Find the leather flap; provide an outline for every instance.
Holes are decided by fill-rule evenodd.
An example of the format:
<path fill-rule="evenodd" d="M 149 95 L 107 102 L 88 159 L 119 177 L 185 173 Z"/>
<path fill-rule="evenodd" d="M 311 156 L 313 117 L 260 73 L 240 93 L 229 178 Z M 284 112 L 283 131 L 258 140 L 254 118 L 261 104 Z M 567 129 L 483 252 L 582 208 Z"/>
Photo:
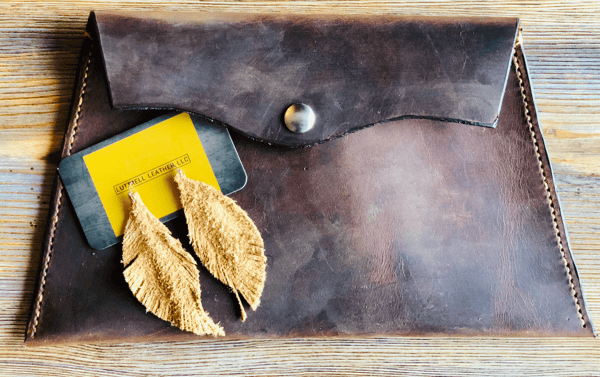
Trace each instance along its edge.
<path fill-rule="evenodd" d="M 392 16 L 275 15 L 220 13 L 95 12 L 90 16 L 100 41 L 112 104 L 116 108 L 163 108 L 190 111 L 221 122 L 253 139 L 289 146 L 304 146 L 318 143 L 379 122 L 404 118 L 426 118 L 491 127 L 496 127 L 519 22 L 513 18 L 476 19 L 412 18 Z M 303 134 L 294 134 L 283 125 L 283 113 L 292 103 L 306 103 L 314 109 L 317 120 L 313 129 Z"/>

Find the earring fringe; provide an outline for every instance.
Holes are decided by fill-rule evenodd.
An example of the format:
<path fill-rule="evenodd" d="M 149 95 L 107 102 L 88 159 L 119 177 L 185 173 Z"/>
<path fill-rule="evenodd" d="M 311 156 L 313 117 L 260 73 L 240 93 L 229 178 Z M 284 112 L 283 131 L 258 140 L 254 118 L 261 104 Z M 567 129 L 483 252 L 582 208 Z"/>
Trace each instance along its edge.
<path fill-rule="evenodd" d="M 141 200 L 138 192 L 130 194 L 132 207 L 126 226 L 123 242 L 123 261 L 125 279 L 136 298 L 153 314 L 179 328 L 200 335 L 209 334 L 215 336 L 225 336 L 223 328 L 214 322 L 203 309 L 200 299 L 201 294 L 198 269 L 195 260 L 183 248 L 180 242 L 172 236 L 170 232 L 148 209 Z"/>
<path fill-rule="evenodd" d="M 186 177 L 183 172 L 179 171 L 175 178 L 179 188 L 188 227 L 190 239 L 196 253 L 210 273 L 233 290 L 240 306 L 242 322 L 246 319 L 246 314 L 239 296 L 238 291 L 254 311 L 259 305 L 266 277 L 266 258 L 264 254 L 264 244 L 260 233 L 246 212 L 231 199 L 209 185 Z"/>

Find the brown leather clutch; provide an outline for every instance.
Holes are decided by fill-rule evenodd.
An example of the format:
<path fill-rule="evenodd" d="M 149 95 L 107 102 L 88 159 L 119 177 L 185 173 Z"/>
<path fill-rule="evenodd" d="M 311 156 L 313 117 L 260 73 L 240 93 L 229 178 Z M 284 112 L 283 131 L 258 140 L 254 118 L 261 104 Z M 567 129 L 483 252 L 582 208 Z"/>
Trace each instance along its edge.
<path fill-rule="evenodd" d="M 201 268 L 202 305 L 232 338 L 269 337 L 412 335 L 594 336 L 570 249 L 550 166 L 538 121 L 516 19 L 409 18 L 392 16 L 277 15 L 216 13 L 96 13 L 91 14 L 83 47 L 70 118 L 62 152 L 63 158 L 172 110 L 189 111 L 229 129 L 248 176 L 247 187 L 231 195 L 256 223 L 266 243 L 267 279 L 260 306 L 242 323 L 231 291 Z M 135 298 L 122 277 L 121 244 L 94 251 L 87 242 L 66 191 L 57 176 L 45 240 L 37 290 L 26 337 L 28 343 L 197 339 L 152 315 Z M 307 103 L 316 113 L 315 127 L 306 133 L 293 133 L 284 126 L 283 114 L 292 103 Z M 185 220 L 180 217 L 166 224 L 190 251 Z"/>

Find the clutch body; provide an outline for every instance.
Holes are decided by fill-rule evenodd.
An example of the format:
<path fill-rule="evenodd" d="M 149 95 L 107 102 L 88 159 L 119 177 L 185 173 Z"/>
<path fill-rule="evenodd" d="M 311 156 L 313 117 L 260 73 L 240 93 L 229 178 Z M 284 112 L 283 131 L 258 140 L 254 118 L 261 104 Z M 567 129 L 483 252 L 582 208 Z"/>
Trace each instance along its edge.
<path fill-rule="evenodd" d="M 150 14 L 92 13 L 82 52 L 79 76 L 63 151 L 63 158 L 176 108 L 195 113 L 228 128 L 248 176 L 247 187 L 231 195 L 255 222 L 265 241 L 267 277 L 260 307 L 241 323 L 233 294 L 201 267 L 202 305 L 231 338 L 268 337 L 415 335 L 584 336 L 594 335 L 569 246 L 549 163 L 537 119 L 521 44 L 515 42 L 519 22 L 513 19 L 411 19 L 395 17 L 280 16 L 217 14 Z M 57 178 L 46 238 L 38 288 L 27 333 L 27 343 L 195 339 L 148 313 L 131 293 L 122 275 L 120 243 L 99 252 L 88 245 L 61 181 Z M 288 105 L 301 102 L 310 105 L 317 115 L 314 129 L 301 135 L 289 131 L 282 122 Z M 178 218 L 166 224 L 189 251 L 185 219 Z"/>

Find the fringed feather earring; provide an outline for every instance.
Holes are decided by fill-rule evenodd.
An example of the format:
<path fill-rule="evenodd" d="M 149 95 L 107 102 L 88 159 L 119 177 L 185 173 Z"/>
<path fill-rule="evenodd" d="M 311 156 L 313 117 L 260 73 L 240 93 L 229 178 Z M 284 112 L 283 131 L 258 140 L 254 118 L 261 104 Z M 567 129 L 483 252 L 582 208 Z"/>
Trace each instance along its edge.
<path fill-rule="evenodd" d="M 123 261 L 125 279 L 136 298 L 151 312 L 160 318 L 183 330 L 202 335 L 209 334 L 214 336 L 225 335 L 223 328 L 214 322 L 202 308 L 198 268 L 192 256 L 184 250 L 179 240 L 175 239 L 167 228 L 150 212 L 137 193 L 130 194 L 132 208 L 126 226 L 123 242 Z"/>
<path fill-rule="evenodd" d="M 180 169 L 175 178 L 180 191 L 180 195 L 188 227 L 190 240 L 196 253 L 201 261 L 210 273 L 233 290 L 240 306 L 242 322 L 247 318 L 239 294 L 241 294 L 254 310 L 259 306 L 266 276 L 266 258 L 264 254 L 264 244 L 260 233 L 246 212 L 231 199 L 209 185 L 186 177 Z"/>

